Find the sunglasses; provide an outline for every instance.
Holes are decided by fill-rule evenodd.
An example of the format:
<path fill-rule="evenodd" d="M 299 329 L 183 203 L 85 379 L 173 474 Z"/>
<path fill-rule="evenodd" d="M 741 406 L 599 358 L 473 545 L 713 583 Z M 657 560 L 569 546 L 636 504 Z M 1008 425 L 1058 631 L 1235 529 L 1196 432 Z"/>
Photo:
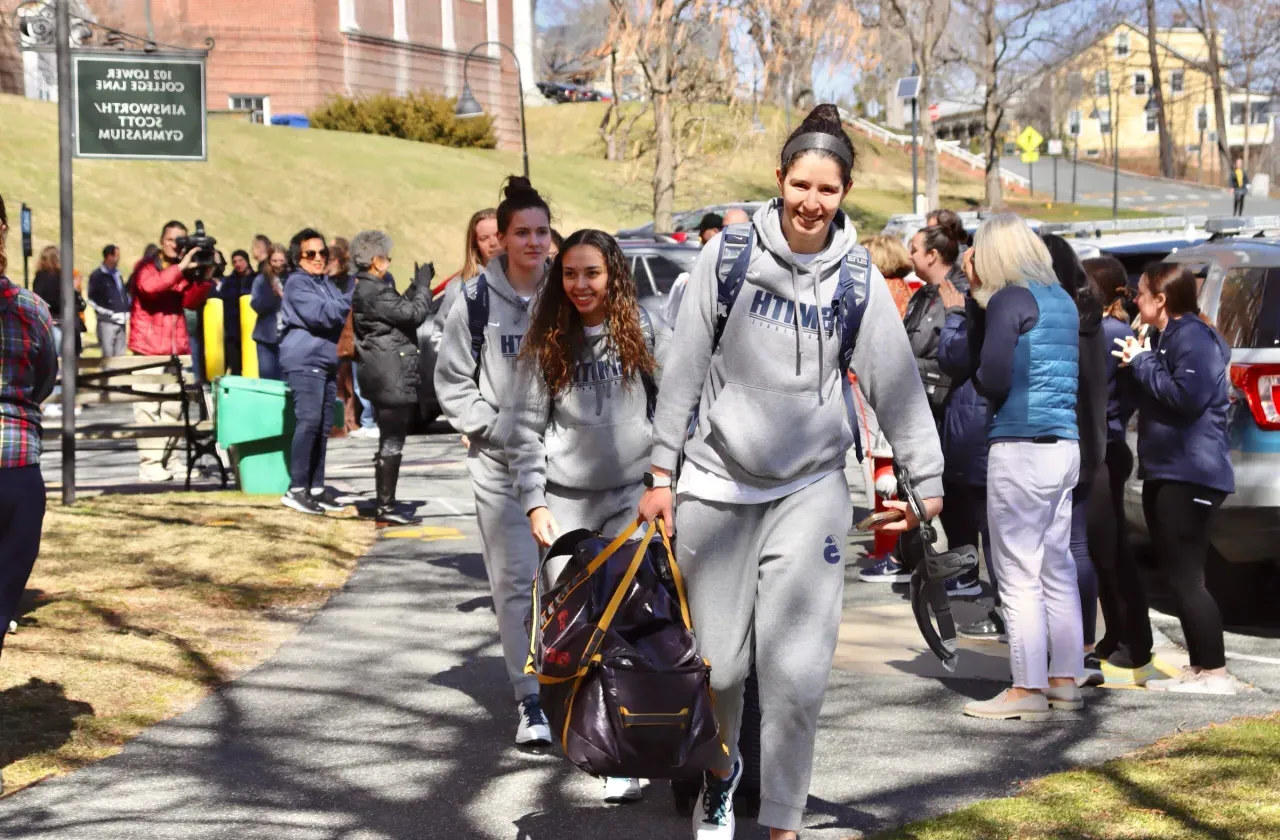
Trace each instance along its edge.
<path fill-rule="evenodd" d="M 322 259 L 327 261 L 330 255 L 329 249 L 325 248 L 318 251 L 314 250 L 307 250 L 301 251 L 300 255 L 301 259 L 309 260 Z"/>

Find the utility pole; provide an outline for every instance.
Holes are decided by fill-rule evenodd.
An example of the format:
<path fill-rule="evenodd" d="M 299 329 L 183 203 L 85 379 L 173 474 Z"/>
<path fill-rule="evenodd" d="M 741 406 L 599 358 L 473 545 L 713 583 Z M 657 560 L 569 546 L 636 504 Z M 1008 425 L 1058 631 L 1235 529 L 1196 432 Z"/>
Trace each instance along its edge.
<path fill-rule="evenodd" d="M 918 212 L 917 200 L 918 192 L 918 99 L 913 97 L 911 101 L 912 118 L 912 213 Z"/>
<path fill-rule="evenodd" d="M 1117 89 L 1115 107 L 1112 116 L 1113 158 L 1113 219 L 1118 218 L 1118 192 L 1120 135 L 1119 108 L 1122 90 Z"/>
<path fill-rule="evenodd" d="M 1078 132 L 1073 139 L 1073 160 L 1072 183 L 1071 203 L 1076 203 L 1077 197 L 1077 182 L 1078 170 L 1079 148 Z"/>
<path fill-rule="evenodd" d="M 62 434 L 61 444 L 62 474 L 62 500 L 64 505 L 73 505 L 76 499 L 75 474 L 75 446 L 76 349 L 78 318 L 74 285 L 74 232 L 72 162 L 74 122 L 70 44 L 71 34 L 69 0 L 56 0 L 56 55 L 59 123 L 59 180 L 61 245 L 60 249 L 62 309 L 60 316 L 62 327 Z"/>

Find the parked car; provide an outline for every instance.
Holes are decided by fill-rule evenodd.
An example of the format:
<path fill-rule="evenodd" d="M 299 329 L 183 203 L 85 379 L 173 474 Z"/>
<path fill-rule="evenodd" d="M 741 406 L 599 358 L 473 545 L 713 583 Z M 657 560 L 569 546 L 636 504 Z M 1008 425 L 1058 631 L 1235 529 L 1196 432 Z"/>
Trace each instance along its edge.
<path fill-rule="evenodd" d="M 679 274 L 691 271 L 700 251 L 697 246 L 651 240 L 628 239 L 620 242 L 624 254 L 629 259 L 640 305 L 645 309 L 656 326 L 667 326 L 662 314 L 666 298 Z"/>
<path fill-rule="evenodd" d="M 1236 492 L 1228 497 L 1214 521 L 1211 537 L 1212 549 L 1206 573 L 1208 585 L 1229 624 L 1275 625 L 1280 619 L 1275 606 L 1280 595 L 1280 238 L 1224 238 L 1168 252 L 1162 259 L 1189 266 L 1201 281 L 1199 302 L 1201 310 L 1232 348 L 1229 372 L 1232 402 L 1228 417 L 1232 463 L 1235 471 Z M 1142 482 L 1134 476 L 1125 489 L 1126 518 L 1140 536 L 1148 533 L 1141 505 Z M 1136 447 L 1136 420 L 1129 428 L 1130 446 Z"/>
<path fill-rule="evenodd" d="M 760 201 L 751 201 L 747 202 L 733 202 L 705 207 L 694 210 L 679 211 L 673 214 L 673 230 L 668 234 L 677 242 L 684 242 L 688 240 L 691 233 L 696 233 L 702 218 L 709 213 L 716 213 L 722 215 L 730 209 L 742 209 L 752 216 L 765 202 Z M 654 239 L 655 235 L 654 225 L 652 221 L 644 225 L 619 231 L 616 236 L 619 240 L 632 239 Z"/>

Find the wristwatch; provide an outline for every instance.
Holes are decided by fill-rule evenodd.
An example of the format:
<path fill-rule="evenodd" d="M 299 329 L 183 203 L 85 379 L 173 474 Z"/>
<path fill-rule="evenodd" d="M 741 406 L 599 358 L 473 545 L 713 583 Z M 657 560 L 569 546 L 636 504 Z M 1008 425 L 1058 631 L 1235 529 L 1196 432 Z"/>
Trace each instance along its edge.
<path fill-rule="evenodd" d="M 651 489 L 658 488 L 669 488 L 673 485 L 670 474 L 664 475 L 656 475 L 649 472 L 645 472 L 643 480 L 644 486 Z"/>

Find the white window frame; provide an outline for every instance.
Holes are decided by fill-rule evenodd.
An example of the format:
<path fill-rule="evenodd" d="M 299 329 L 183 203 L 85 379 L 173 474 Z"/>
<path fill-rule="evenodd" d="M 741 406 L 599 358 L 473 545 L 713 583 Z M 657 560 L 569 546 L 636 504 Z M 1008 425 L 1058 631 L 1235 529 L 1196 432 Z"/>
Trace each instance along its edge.
<path fill-rule="evenodd" d="M 405 42 L 409 40 L 407 24 L 407 0 L 393 0 L 393 38 L 398 41 Z"/>
<path fill-rule="evenodd" d="M 1183 92 L 1185 84 L 1185 70 L 1180 68 L 1171 71 L 1170 79 L 1171 87 L 1171 93 L 1179 93 Z"/>
<path fill-rule="evenodd" d="M 1117 34 L 1115 46 L 1115 55 L 1122 58 L 1127 57 L 1130 53 L 1131 48 L 1129 31 L 1122 31 Z"/>
<path fill-rule="evenodd" d="M 1153 133 L 1158 131 L 1158 113 L 1153 111 L 1149 111 L 1144 113 L 1146 117 L 1145 124 L 1145 129 L 1146 133 Z"/>
<path fill-rule="evenodd" d="M 228 99 L 228 110 L 237 113 L 245 113 L 249 115 L 250 123 L 255 124 L 270 125 L 271 114 L 270 107 L 270 96 L 261 94 L 229 94 Z M 255 107 L 254 102 L 260 103 Z"/>
<path fill-rule="evenodd" d="M 1104 134 L 1109 133 L 1110 130 L 1114 130 L 1114 126 L 1111 125 L 1111 110 L 1109 109 L 1098 109 L 1099 132 Z"/>
<path fill-rule="evenodd" d="M 357 17 L 357 0 L 338 0 L 339 10 L 340 30 L 346 32 L 355 32 L 359 31 L 359 25 Z"/>
<path fill-rule="evenodd" d="M 1110 75 L 1109 70 L 1100 70 L 1095 73 L 1094 83 L 1095 95 L 1102 96 L 1110 96 Z"/>
<path fill-rule="evenodd" d="M 1082 113 L 1078 110 L 1073 110 L 1068 113 L 1067 125 L 1068 123 L 1068 133 L 1078 137 L 1080 131 L 1082 120 Z M 1076 130 L 1073 132 L 1070 130 L 1074 127 Z"/>
<path fill-rule="evenodd" d="M 1136 96 L 1148 95 L 1147 78 L 1145 72 L 1135 72 L 1133 76 L 1132 92 Z"/>

